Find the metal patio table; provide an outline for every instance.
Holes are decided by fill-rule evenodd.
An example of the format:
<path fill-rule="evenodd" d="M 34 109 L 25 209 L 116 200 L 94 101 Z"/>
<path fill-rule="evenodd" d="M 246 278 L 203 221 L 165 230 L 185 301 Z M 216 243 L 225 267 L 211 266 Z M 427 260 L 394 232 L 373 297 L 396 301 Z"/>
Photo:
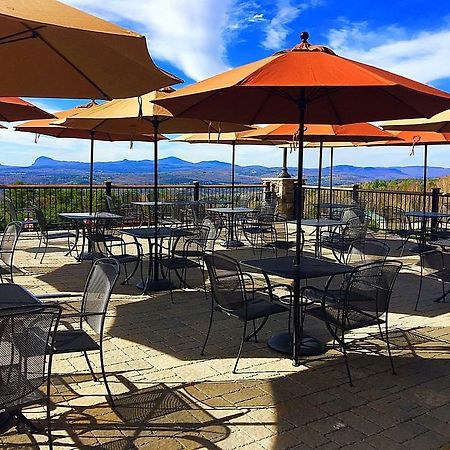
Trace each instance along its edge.
<path fill-rule="evenodd" d="M 318 219 L 302 219 L 302 226 L 310 226 L 316 228 L 315 235 L 316 233 L 315 248 L 315 257 L 317 258 L 321 256 L 320 235 L 320 228 L 328 228 L 340 226 L 345 225 L 345 221 L 336 220 L 325 218 Z M 289 221 L 289 223 L 296 223 L 296 221 Z"/>
<path fill-rule="evenodd" d="M 289 331 L 276 334 L 271 336 L 268 341 L 268 346 L 275 351 L 283 354 L 292 355 L 294 365 L 298 365 L 298 360 L 300 355 L 308 356 L 320 354 L 325 351 L 325 345 L 317 339 L 311 336 L 303 335 L 303 328 L 300 323 L 301 319 L 300 311 L 302 311 L 304 306 L 300 294 L 300 281 L 304 279 L 318 278 L 328 276 L 349 273 L 354 269 L 351 266 L 316 258 L 301 256 L 299 265 L 295 265 L 295 257 L 291 256 L 273 258 L 244 260 L 240 262 L 243 266 L 258 270 L 263 273 L 264 277 L 268 280 L 269 275 L 274 275 L 294 281 L 293 304 L 293 332 L 291 337 Z"/>
<path fill-rule="evenodd" d="M 144 239 L 148 241 L 149 251 L 151 256 L 150 261 L 153 259 L 153 272 L 152 269 L 152 265 L 150 262 L 147 278 L 143 283 L 138 283 L 137 287 L 143 290 L 143 293 L 170 290 L 172 286 L 168 279 L 160 277 L 160 270 L 159 263 L 162 247 L 162 241 L 164 238 L 189 236 L 193 234 L 187 230 L 167 227 L 159 227 L 157 230 L 153 227 L 143 227 L 120 230 L 121 233 L 132 237 L 135 239 Z M 153 240 L 154 245 L 151 244 Z"/>
<path fill-rule="evenodd" d="M 88 242 L 88 248 L 86 253 L 84 250 L 86 242 L 86 236 L 85 221 L 102 220 L 118 220 L 122 218 L 122 216 L 108 212 L 88 213 L 90 212 L 64 212 L 59 214 L 60 217 L 70 220 L 74 222 L 76 226 L 76 232 L 77 230 L 75 241 L 73 248 L 77 248 L 79 237 L 79 232 L 81 228 L 82 234 L 81 232 L 82 238 L 81 253 L 78 254 L 76 259 L 79 261 L 92 259 L 91 249 L 90 246 L 90 242 Z"/>
<path fill-rule="evenodd" d="M 237 239 L 236 226 L 236 216 L 239 215 L 251 213 L 255 211 L 255 210 L 251 208 L 239 207 L 218 207 L 216 208 L 207 208 L 207 212 L 212 212 L 218 214 L 227 218 L 227 227 L 228 233 L 227 238 L 220 244 L 227 248 L 234 247 L 240 247 L 245 244 Z"/>
<path fill-rule="evenodd" d="M 435 247 L 426 244 L 426 236 L 427 224 L 428 220 L 435 221 L 444 218 L 450 218 L 450 213 L 434 212 L 433 211 L 421 211 L 414 211 L 406 212 L 405 216 L 422 220 L 421 240 L 420 244 L 414 246 L 409 249 L 410 251 L 419 253 L 425 251 L 433 249 Z M 431 231 L 433 231 L 433 224 L 431 224 Z"/>

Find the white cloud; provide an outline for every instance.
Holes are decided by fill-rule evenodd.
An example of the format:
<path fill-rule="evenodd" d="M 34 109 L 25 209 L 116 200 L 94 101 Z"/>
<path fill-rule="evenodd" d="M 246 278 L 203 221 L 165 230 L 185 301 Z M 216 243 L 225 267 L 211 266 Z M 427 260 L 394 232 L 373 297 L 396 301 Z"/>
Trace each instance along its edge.
<path fill-rule="evenodd" d="M 347 22 L 342 27 L 330 30 L 328 34 L 329 46 L 340 55 L 386 69 L 399 74 L 422 82 L 429 83 L 442 78 L 450 77 L 450 60 L 448 56 L 450 45 L 450 28 L 434 31 L 423 31 L 412 35 L 403 28 L 395 26 L 388 26 L 381 29 L 369 28 L 368 23 L 364 22 L 351 24 Z"/>
<path fill-rule="evenodd" d="M 307 4 L 294 5 L 291 0 L 277 0 L 276 5 L 277 10 L 275 15 L 268 24 L 265 30 L 265 38 L 262 43 L 263 47 L 270 50 L 280 50 L 285 43 L 287 36 L 290 31 L 289 24 L 296 19 L 307 6 Z"/>
<path fill-rule="evenodd" d="M 150 55 L 160 61 L 167 61 L 184 72 L 190 78 L 198 80 L 229 69 L 226 58 L 225 33 L 229 24 L 228 19 L 229 12 L 233 9 L 238 0 L 197 0 L 193 1 L 179 0 L 154 0 L 150 1 L 136 0 L 77 0 L 66 0 L 66 2 L 109 20 L 126 25 L 147 36 Z"/>

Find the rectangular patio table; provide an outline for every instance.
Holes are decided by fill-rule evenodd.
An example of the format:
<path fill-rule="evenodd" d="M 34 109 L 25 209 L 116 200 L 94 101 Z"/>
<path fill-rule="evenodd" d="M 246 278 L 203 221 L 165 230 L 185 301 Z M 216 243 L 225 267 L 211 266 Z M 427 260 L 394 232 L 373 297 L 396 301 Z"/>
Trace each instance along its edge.
<path fill-rule="evenodd" d="M 223 242 L 222 240 L 222 245 L 227 248 L 234 247 L 240 247 L 245 244 L 237 239 L 236 232 L 236 215 L 242 214 L 246 214 L 256 211 L 252 208 L 240 207 L 218 207 L 216 208 L 207 208 L 207 211 L 216 213 L 226 217 L 228 222 L 227 226 L 228 234 L 227 238 Z"/>
<path fill-rule="evenodd" d="M 80 227 L 82 231 L 82 236 L 81 253 L 78 254 L 76 258 L 79 261 L 92 259 L 92 256 L 90 246 L 90 242 L 88 242 L 88 248 L 86 252 L 84 250 L 86 242 L 86 236 L 85 221 L 102 220 L 118 220 L 122 218 L 122 216 L 108 212 L 99 212 L 95 213 L 83 212 L 64 212 L 59 214 L 59 216 L 74 222 L 76 226 L 76 235 L 75 242 L 72 248 L 76 249 L 78 244 Z"/>
<path fill-rule="evenodd" d="M 169 280 L 165 278 L 160 278 L 159 273 L 159 262 L 162 246 L 161 240 L 165 238 L 176 237 L 185 237 L 193 234 L 187 230 L 167 227 L 160 227 L 156 230 L 155 227 L 142 227 L 120 230 L 122 234 L 128 235 L 136 239 L 147 239 L 150 255 L 150 262 L 153 257 L 154 265 L 154 269 L 152 274 L 152 268 L 150 263 L 146 280 L 142 283 L 138 283 L 137 287 L 143 290 L 143 293 L 167 290 L 171 290 L 171 284 Z M 151 244 L 153 240 L 154 245 Z"/>
<path fill-rule="evenodd" d="M 317 258 L 321 256 L 320 237 L 320 228 L 327 228 L 345 225 L 345 222 L 339 220 L 335 220 L 326 218 L 322 218 L 318 219 L 302 219 L 302 226 L 310 226 L 316 228 L 315 234 L 316 232 L 315 251 L 315 257 Z M 297 224 L 297 221 L 289 221 L 289 223 Z"/>
<path fill-rule="evenodd" d="M 20 285 L 12 283 L 2 283 L 0 286 L 0 309 L 3 309 L 18 306 L 28 306 L 41 305 L 42 303 L 40 300 L 24 287 Z"/>
<path fill-rule="evenodd" d="M 323 353 L 325 350 L 325 345 L 317 339 L 311 336 L 303 335 L 303 328 L 300 323 L 301 319 L 300 314 L 304 307 L 302 299 L 300 297 L 300 281 L 304 279 L 309 279 L 348 273 L 352 271 L 353 267 L 346 265 L 329 261 L 305 256 L 301 256 L 299 265 L 295 265 L 295 257 L 291 256 L 273 258 L 244 260 L 239 262 L 244 266 L 260 271 L 268 281 L 268 275 L 274 275 L 294 281 L 293 298 L 293 330 L 292 337 L 288 331 L 276 334 L 270 337 L 267 344 L 272 349 L 280 353 L 285 354 L 292 355 L 293 364 L 297 366 L 300 355 L 314 355 Z"/>

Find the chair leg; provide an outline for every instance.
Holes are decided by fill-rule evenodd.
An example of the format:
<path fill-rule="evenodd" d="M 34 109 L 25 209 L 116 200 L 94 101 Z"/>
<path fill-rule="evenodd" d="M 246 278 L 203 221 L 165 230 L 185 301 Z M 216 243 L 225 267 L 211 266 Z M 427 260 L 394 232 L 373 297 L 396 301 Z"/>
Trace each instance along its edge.
<path fill-rule="evenodd" d="M 348 377 L 350 386 L 353 387 L 353 384 L 350 370 L 348 358 L 345 343 L 344 336 L 344 332 L 342 332 L 341 341 L 341 349 L 343 353 Z"/>
<path fill-rule="evenodd" d="M 51 423 L 50 402 L 50 377 L 48 377 L 47 382 L 47 389 L 46 410 L 47 430 L 48 442 L 49 450 L 53 450 L 53 443 L 52 432 Z"/>
<path fill-rule="evenodd" d="M 98 382 L 99 381 L 98 378 L 95 373 L 92 366 L 86 351 L 83 351 L 84 356 L 90 371 L 93 377 L 94 381 Z"/>
<path fill-rule="evenodd" d="M 392 370 L 392 374 L 395 375 L 396 373 L 395 369 L 391 352 L 389 337 L 388 328 L 388 322 L 386 318 L 385 327 L 386 341 L 388 353 L 390 361 L 391 368 Z"/>
<path fill-rule="evenodd" d="M 419 284 L 418 292 L 416 301 L 414 311 L 417 311 L 418 306 L 420 298 L 422 288 L 423 280 L 423 266 L 421 265 L 420 277 Z"/>
<path fill-rule="evenodd" d="M 133 277 L 136 272 L 138 268 L 139 264 L 140 261 L 138 260 L 133 270 L 129 276 L 127 274 L 126 267 L 126 263 L 125 266 L 125 279 L 122 284 L 128 284 L 129 280 Z"/>
<path fill-rule="evenodd" d="M 40 249 L 41 249 L 42 239 L 42 234 L 39 239 L 38 248 L 36 250 L 34 257 L 34 259 L 36 259 Z"/>
<path fill-rule="evenodd" d="M 105 369 L 103 353 L 103 342 L 101 342 L 100 347 L 100 359 L 102 375 L 103 379 L 106 389 L 108 397 L 110 401 L 112 407 L 115 407 L 115 405 L 109 385 L 107 379 Z"/>
<path fill-rule="evenodd" d="M 247 321 L 244 321 L 243 333 L 242 336 L 238 352 L 235 364 L 232 372 L 235 373 L 236 373 L 237 368 L 238 364 L 241 354 L 243 346 L 245 340 L 247 324 Z"/>
<path fill-rule="evenodd" d="M 212 297 L 211 302 L 211 308 L 210 319 L 208 327 L 208 329 L 204 343 L 201 351 L 201 355 L 203 356 L 209 337 L 212 325 L 213 318 L 214 312 L 214 301 Z"/>
<path fill-rule="evenodd" d="M 44 247 L 40 262 L 42 264 L 44 258 L 48 247 L 48 240 L 46 240 L 45 243 L 45 247 Z"/>

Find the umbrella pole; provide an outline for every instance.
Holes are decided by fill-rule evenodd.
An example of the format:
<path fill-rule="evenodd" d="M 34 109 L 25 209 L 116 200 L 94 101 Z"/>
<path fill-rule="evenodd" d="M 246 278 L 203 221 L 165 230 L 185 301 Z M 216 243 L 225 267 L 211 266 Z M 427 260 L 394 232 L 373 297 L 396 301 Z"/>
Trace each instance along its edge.
<path fill-rule="evenodd" d="M 428 157 L 428 144 L 425 144 L 424 149 L 424 160 L 423 181 L 423 211 L 425 214 L 426 210 L 426 206 L 427 186 L 427 167 L 428 161 L 427 163 Z"/>
<path fill-rule="evenodd" d="M 329 201 L 331 205 L 333 202 L 333 174 L 334 154 L 334 149 L 332 146 L 330 149 L 330 167 L 329 192 L 329 196 L 330 200 Z M 331 220 L 332 217 L 332 209 L 330 206 L 330 212 L 329 216 Z"/>
<path fill-rule="evenodd" d="M 93 214 L 93 181 L 94 159 L 94 149 L 95 131 L 91 131 L 90 134 L 91 134 L 90 145 L 90 165 L 89 186 L 89 214 Z"/>
<path fill-rule="evenodd" d="M 323 138 L 320 138 L 319 156 L 318 171 L 318 184 L 317 205 L 316 218 L 318 222 L 320 219 L 321 195 L 322 170 L 323 156 Z M 319 239 L 320 235 L 320 231 L 319 227 L 316 227 L 316 235 L 315 252 L 315 256 L 318 257 L 320 256 Z"/>
<path fill-rule="evenodd" d="M 232 164 L 231 183 L 231 208 L 234 208 L 235 200 L 234 198 L 235 182 L 235 141 L 233 141 L 232 146 Z"/>
<path fill-rule="evenodd" d="M 301 254 L 303 204 L 304 200 L 302 183 L 303 179 L 303 154 L 304 134 L 306 106 L 305 91 L 303 87 L 301 90 L 301 97 L 298 105 L 299 109 L 298 153 L 297 193 L 296 242 L 296 253 L 294 261 L 294 266 L 300 268 L 300 264 Z M 299 363 L 298 359 L 303 336 L 303 328 L 300 324 L 303 313 L 301 305 L 300 292 L 300 279 L 295 277 L 293 289 L 293 323 L 292 346 L 292 351 L 293 365 L 298 367 Z"/>

